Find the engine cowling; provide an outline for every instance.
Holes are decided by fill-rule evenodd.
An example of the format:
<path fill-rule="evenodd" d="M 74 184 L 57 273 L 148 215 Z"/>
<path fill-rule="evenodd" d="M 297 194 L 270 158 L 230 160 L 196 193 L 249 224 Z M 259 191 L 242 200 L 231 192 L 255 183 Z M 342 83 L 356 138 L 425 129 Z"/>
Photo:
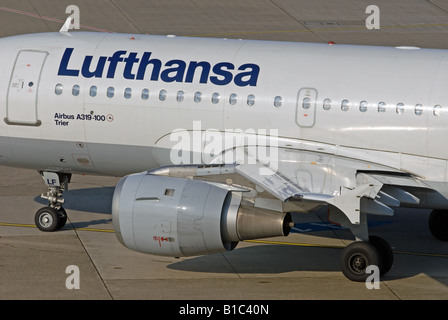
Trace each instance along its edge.
<path fill-rule="evenodd" d="M 233 250 L 239 241 L 276 236 L 288 235 L 291 228 L 291 217 L 288 213 L 284 213 L 244 206 L 241 205 L 241 192 L 230 191 L 226 188 L 216 184 L 203 181 L 148 174 L 144 172 L 127 176 L 121 179 L 115 189 L 113 197 L 112 208 L 113 225 L 118 239 L 125 246 L 133 250 L 145 253 L 168 256 L 191 256 Z"/>

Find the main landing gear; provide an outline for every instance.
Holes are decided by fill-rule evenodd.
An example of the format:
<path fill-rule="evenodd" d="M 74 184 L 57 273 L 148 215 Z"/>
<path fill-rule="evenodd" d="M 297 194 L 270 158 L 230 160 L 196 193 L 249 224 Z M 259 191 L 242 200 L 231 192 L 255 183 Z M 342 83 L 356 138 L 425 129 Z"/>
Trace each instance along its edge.
<path fill-rule="evenodd" d="M 344 248 L 340 257 L 340 266 L 343 273 L 349 280 L 361 282 L 365 282 L 370 275 L 367 271 L 367 266 L 377 266 L 381 276 L 387 273 L 393 265 L 393 253 L 389 244 L 382 238 L 375 236 L 370 236 L 368 241 L 360 241 L 354 242 Z"/>
<path fill-rule="evenodd" d="M 65 210 L 62 206 L 64 204 L 64 200 L 62 197 L 63 192 L 68 189 L 68 184 L 71 178 L 71 174 L 50 172 L 40 172 L 46 185 L 48 186 L 48 190 L 46 194 L 42 194 L 41 197 L 48 200 L 49 205 L 38 210 L 35 216 L 35 223 L 38 229 L 42 231 L 49 232 L 61 229 L 65 226 L 67 219 L 67 214 Z"/>
<path fill-rule="evenodd" d="M 379 276 L 385 275 L 392 267 L 394 258 L 392 249 L 386 240 L 377 236 L 369 236 L 367 220 L 367 215 L 364 211 L 359 213 L 359 221 L 355 224 L 351 223 L 346 216 L 339 210 L 333 207 L 329 208 L 328 216 L 331 221 L 349 229 L 355 237 L 356 241 L 350 244 L 343 249 L 339 260 L 342 273 L 350 280 L 360 282 L 365 282 L 372 272 L 376 272 L 374 268 L 370 273 L 368 267 L 371 266 L 378 268 Z"/>
<path fill-rule="evenodd" d="M 382 238 L 374 236 L 368 236 L 365 215 L 361 214 L 361 223 L 358 227 L 345 222 L 345 226 L 351 229 L 358 241 L 354 242 L 343 249 L 340 259 L 340 264 L 341 270 L 346 277 L 353 281 L 360 281 L 364 282 L 370 275 L 366 270 L 369 265 L 374 265 L 378 267 L 381 276 L 387 273 L 393 265 L 393 253 L 389 244 Z M 428 223 L 431 234 L 437 239 L 441 241 L 448 241 L 448 210 L 433 210 L 430 215 Z M 368 237 L 368 241 L 364 240 Z"/>

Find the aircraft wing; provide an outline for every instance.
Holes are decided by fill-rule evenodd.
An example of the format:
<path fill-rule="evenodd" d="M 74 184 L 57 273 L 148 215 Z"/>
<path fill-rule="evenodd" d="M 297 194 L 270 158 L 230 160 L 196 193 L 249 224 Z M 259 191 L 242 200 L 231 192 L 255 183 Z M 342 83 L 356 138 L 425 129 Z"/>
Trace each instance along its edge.
<path fill-rule="evenodd" d="M 396 207 L 417 207 L 437 209 L 446 206 L 446 193 L 441 182 L 439 191 L 436 183 L 393 167 L 332 153 L 278 147 L 278 161 L 265 162 L 252 156 L 251 161 L 228 164 L 215 163 L 196 165 L 172 165 L 125 177 L 118 184 L 114 193 L 112 209 L 113 222 L 118 239 L 126 246 L 137 251 L 161 255 L 182 256 L 195 255 L 234 249 L 239 241 L 288 235 L 293 225 L 291 213 L 300 212 L 311 212 L 321 207 L 328 207 L 328 221 L 349 229 L 357 241 L 347 246 L 341 254 L 341 269 L 348 278 L 357 281 L 364 279 L 362 265 L 378 265 L 381 274 L 385 274 L 393 264 L 392 250 L 384 239 L 369 235 L 367 214 L 392 216 Z M 371 260 L 364 259 L 361 265 L 356 262 L 367 252 Z M 444 233 L 440 227 L 434 234 Z M 434 221 L 444 220 L 436 215 Z"/>
<path fill-rule="evenodd" d="M 419 207 L 422 203 L 422 198 L 426 204 L 430 199 L 442 196 L 418 176 L 392 168 L 350 158 L 346 158 L 331 154 L 291 149 L 279 149 L 278 161 L 275 165 L 262 163 L 258 160 L 253 163 L 247 163 L 175 166 L 165 167 L 148 172 L 151 174 L 164 175 L 205 180 L 213 183 L 217 183 L 231 190 L 243 191 L 243 199 L 256 207 L 285 212 L 305 212 L 314 210 L 322 206 L 329 206 L 337 209 L 344 214 L 351 224 L 357 225 L 361 223 L 361 213 L 392 216 L 396 207 Z"/>

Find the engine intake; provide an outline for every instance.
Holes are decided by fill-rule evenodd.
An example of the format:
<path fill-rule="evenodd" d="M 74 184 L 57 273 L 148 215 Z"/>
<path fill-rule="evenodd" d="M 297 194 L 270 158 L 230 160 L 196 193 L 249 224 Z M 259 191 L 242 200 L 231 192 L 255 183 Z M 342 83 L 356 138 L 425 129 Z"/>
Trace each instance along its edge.
<path fill-rule="evenodd" d="M 153 175 L 144 172 L 127 176 L 121 179 L 115 189 L 112 206 L 113 225 L 118 239 L 125 246 L 133 250 L 146 253 L 169 256 L 191 256 L 233 250 L 239 241 L 276 236 L 285 236 L 289 234 L 291 227 L 291 218 L 290 214 L 255 208 L 241 205 L 241 192 L 233 192 L 222 186 L 204 181 Z"/>

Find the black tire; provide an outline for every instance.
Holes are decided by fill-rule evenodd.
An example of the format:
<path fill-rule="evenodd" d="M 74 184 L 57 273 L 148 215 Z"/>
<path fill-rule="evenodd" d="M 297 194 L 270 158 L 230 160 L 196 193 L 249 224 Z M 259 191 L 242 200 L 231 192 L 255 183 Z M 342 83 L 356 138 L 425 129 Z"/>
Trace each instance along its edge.
<path fill-rule="evenodd" d="M 64 227 L 66 223 L 67 219 L 67 214 L 64 208 L 62 206 L 58 211 L 60 218 L 58 225 L 57 224 L 56 230 L 58 230 Z"/>
<path fill-rule="evenodd" d="M 370 236 L 369 239 L 369 243 L 373 245 L 377 250 L 381 257 L 381 264 L 379 267 L 381 276 L 385 275 L 391 268 L 393 265 L 394 257 L 392 249 L 387 241 L 380 237 L 376 236 Z"/>
<path fill-rule="evenodd" d="M 428 222 L 429 228 L 432 235 L 437 239 L 441 241 L 448 241 L 448 211 L 442 210 L 433 210 L 430 215 Z"/>
<path fill-rule="evenodd" d="M 367 278 L 370 274 L 366 272 L 366 268 L 370 265 L 375 265 L 379 267 L 381 264 L 381 257 L 378 251 L 375 246 L 367 242 L 361 241 L 352 243 L 343 249 L 342 253 L 340 257 L 340 264 L 341 270 L 346 277 L 350 280 L 358 282 L 365 282 Z"/>
<path fill-rule="evenodd" d="M 50 207 L 44 207 L 40 209 L 36 212 L 35 219 L 35 223 L 38 229 L 45 232 L 50 232 L 55 231 L 60 223 L 61 218 L 60 213 L 56 210 Z"/>

